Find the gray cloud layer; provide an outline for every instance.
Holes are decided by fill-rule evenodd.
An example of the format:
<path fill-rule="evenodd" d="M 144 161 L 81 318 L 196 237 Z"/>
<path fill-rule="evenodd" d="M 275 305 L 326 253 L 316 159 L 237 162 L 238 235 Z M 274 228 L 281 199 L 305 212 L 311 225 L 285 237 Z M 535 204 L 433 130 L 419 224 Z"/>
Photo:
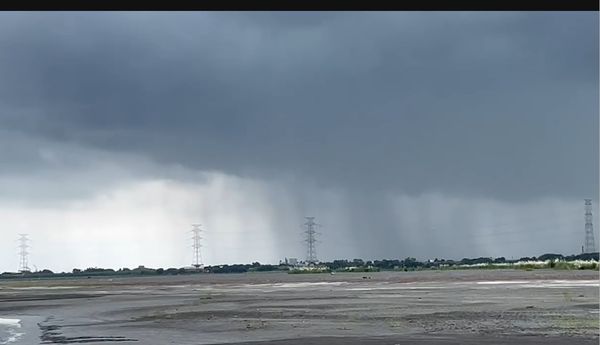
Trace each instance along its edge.
<path fill-rule="evenodd" d="M 198 169 L 217 169 L 237 174 L 288 171 L 342 186 L 390 189 L 414 193 L 432 190 L 512 198 L 553 195 L 580 196 L 598 188 L 598 114 L 598 17 L 596 13 L 339 13 L 233 14 L 217 13 L 159 14 L 8 14 L 4 14 L 0 40 L 2 82 L 0 91 L 5 127 L 56 139 L 118 151 L 131 151 Z"/>
<path fill-rule="evenodd" d="M 3 130 L 0 174 L 8 175 L 48 169 L 39 157 L 10 138 L 20 137 L 110 153 L 125 154 L 192 170 L 220 171 L 233 175 L 264 179 L 289 177 L 339 191 L 354 217 L 384 234 L 390 226 L 389 195 L 435 193 L 521 202 L 547 197 L 577 199 L 598 196 L 598 13 L 417 13 L 208 13 L 2 13 L 0 19 L 0 121 Z M 147 166 L 134 164 L 140 174 L 153 174 Z"/>

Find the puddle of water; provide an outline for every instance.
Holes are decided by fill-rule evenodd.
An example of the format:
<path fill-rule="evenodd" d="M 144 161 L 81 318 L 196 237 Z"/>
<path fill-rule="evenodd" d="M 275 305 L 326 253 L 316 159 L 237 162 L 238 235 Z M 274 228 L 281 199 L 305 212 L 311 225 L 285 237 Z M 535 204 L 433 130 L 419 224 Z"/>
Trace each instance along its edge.
<path fill-rule="evenodd" d="M 579 287 L 600 287 L 600 280 L 544 280 L 522 281 L 516 281 L 480 281 L 475 283 L 478 285 L 510 285 L 511 287 L 538 288 L 556 288 Z"/>
<path fill-rule="evenodd" d="M 4 345 L 16 342 L 20 338 L 25 334 L 19 331 L 21 327 L 20 319 L 12 319 L 0 318 L 0 344 Z"/>
<path fill-rule="evenodd" d="M 75 289 L 79 287 L 75 286 L 55 286 L 51 287 L 47 286 L 37 286 L 33 287 L 9 287 L 6 289 L 21 290 L 50 290 L 69 289 Z"/>

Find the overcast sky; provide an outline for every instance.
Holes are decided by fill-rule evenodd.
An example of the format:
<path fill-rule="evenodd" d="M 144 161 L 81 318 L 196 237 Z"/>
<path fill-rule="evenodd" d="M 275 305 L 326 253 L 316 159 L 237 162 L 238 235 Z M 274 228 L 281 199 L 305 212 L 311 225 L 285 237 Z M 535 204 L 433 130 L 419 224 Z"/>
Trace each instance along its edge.
<path fill-rule="evenodd" d="M 0 272 L 18 269 L 18 233 L 28 233 L 32 241 L 30 265 L 57 271 L 91 267 L 180 267 L 192 263 L 190 223 L 204 224 L 203 257 L 206 264 L 249 262 L 275 263 L 286 257 L 306 257 L 301 226 L 304 216 L 314 216 L 321 225 L 317 254 L 322 261 L 337 258 L 456 258 L 483 256 L 521 257 L 553 252 L 568 254 L 580 252 L 584 237 L 583 198 L 592 198 L 598 210 L 598 13 L 445 12 L 206 13 L 6 13 L 0 16 Z"/>

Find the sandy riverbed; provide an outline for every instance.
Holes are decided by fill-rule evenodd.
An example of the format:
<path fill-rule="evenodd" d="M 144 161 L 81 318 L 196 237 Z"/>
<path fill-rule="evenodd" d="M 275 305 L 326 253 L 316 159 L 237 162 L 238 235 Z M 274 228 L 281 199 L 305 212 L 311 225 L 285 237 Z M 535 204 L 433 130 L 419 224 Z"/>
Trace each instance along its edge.
<path fill-rule="evenodd" d="M 543 344 L 597 344 L 599 340 L 599 280 L 597 271 L 559 271 L 474 270 L 470 271 L 442 271 L 291 275 L 284 273 L 263 273 L 218 275 L 160 276 L 137 278 L 105 278 L 22 281 L 0 281 L 0 319 L 20 320 L 19 329 L 20 337 L 10 344 L 61 344 L 76 343 L 99 344 L 213 344 L 258 342 L 262 344 Z"/>

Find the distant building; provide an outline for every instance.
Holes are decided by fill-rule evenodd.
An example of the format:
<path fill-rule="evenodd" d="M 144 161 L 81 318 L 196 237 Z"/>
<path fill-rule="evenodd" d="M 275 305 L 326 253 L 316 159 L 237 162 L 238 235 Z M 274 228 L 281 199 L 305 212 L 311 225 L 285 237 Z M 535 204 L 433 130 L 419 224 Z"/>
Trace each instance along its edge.
<path fill-rule="evenodd" d="M 282 262 L 280 259 L 280 265 L 293 266 L 298 266 L 299 264 L 299 262 L 297 258 L 288 258 L 286 257 Z"/>

